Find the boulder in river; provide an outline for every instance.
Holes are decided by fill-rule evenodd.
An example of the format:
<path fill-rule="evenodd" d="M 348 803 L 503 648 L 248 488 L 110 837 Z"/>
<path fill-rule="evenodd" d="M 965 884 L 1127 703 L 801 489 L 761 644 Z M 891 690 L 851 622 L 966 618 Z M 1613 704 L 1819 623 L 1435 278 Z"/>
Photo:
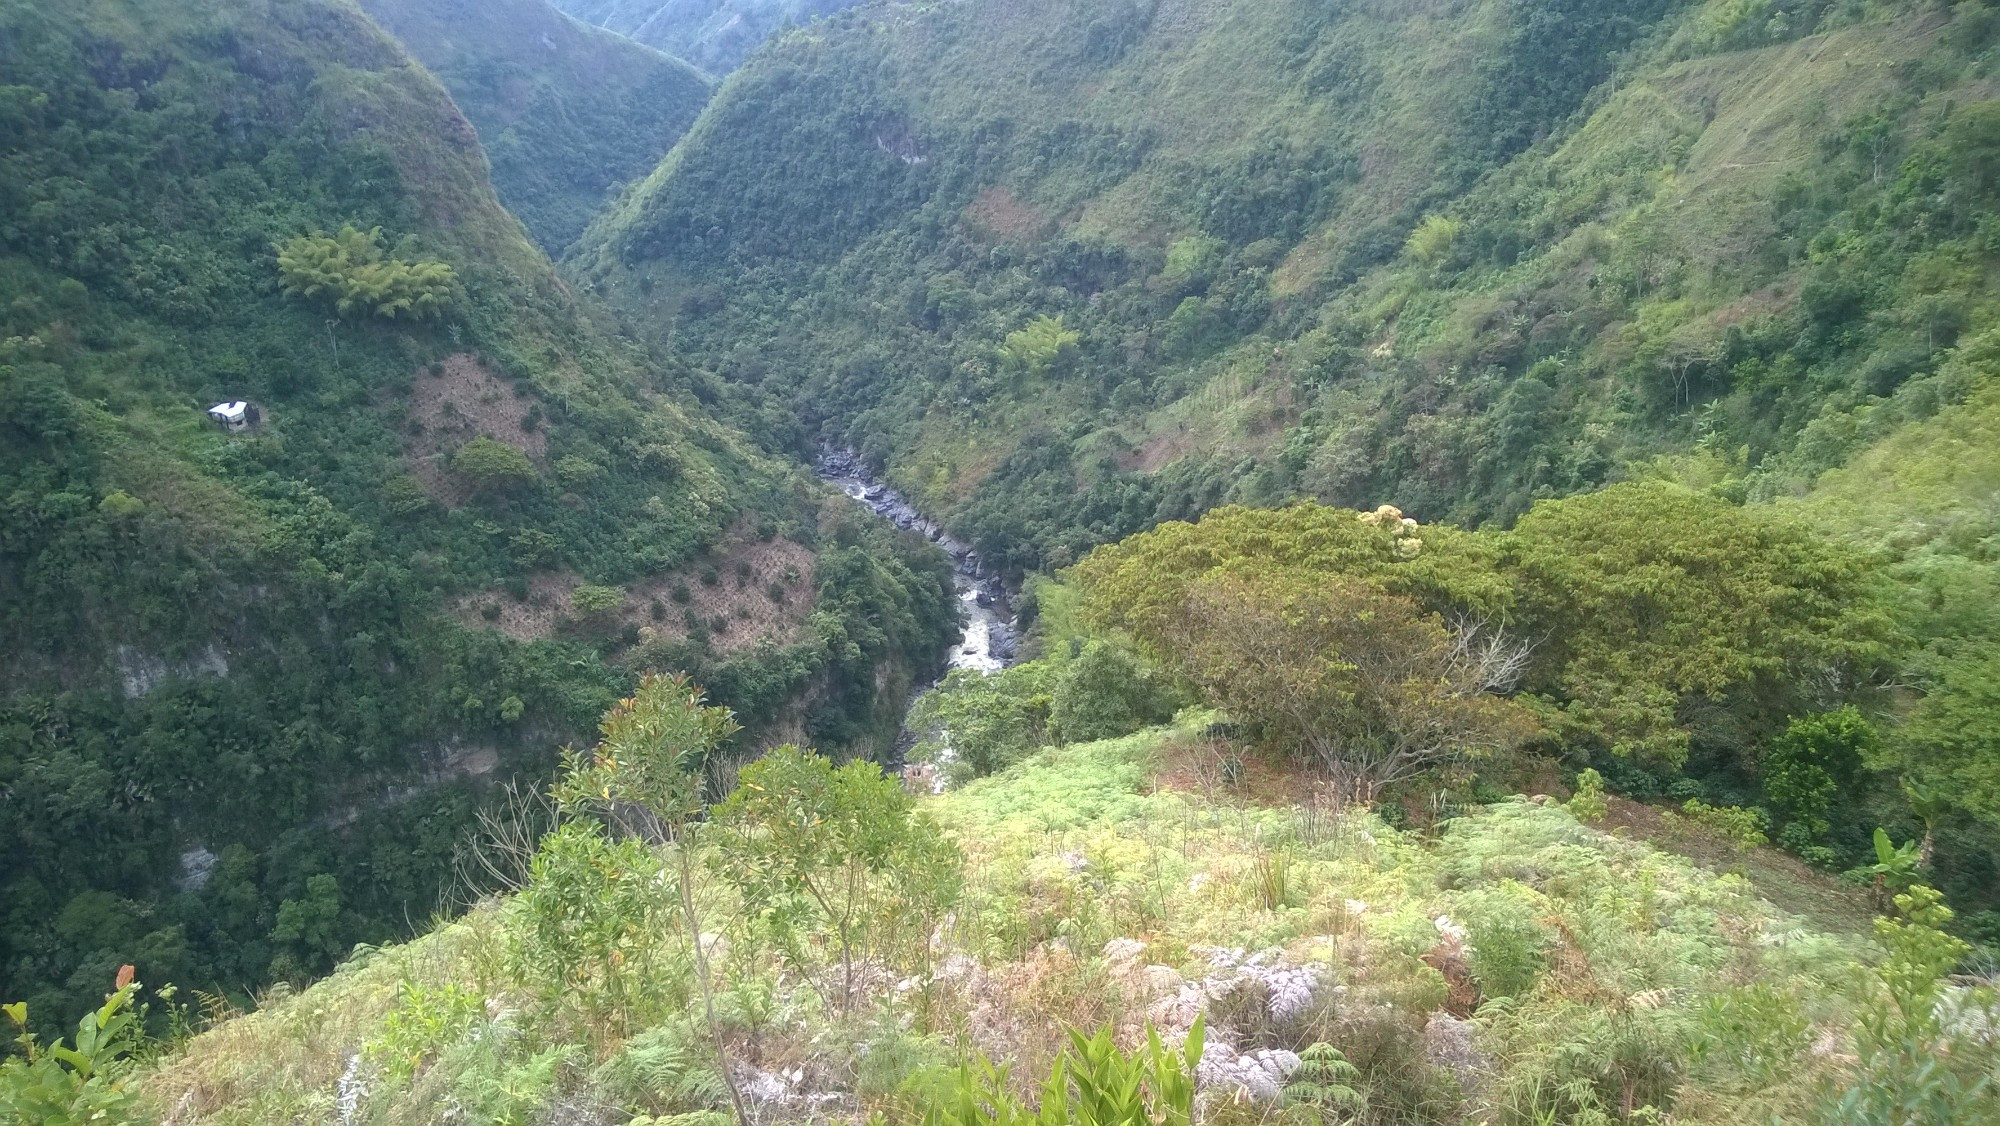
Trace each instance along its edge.
<path fill-rule="evenodd" d="M 1018 641 L 1012 629 L 1005 624 L 995 623 L 989 627 L 987 643 L 988 656 L 1003 662 L 1010 662 L 1015 658 L 1018 647 Z"/>

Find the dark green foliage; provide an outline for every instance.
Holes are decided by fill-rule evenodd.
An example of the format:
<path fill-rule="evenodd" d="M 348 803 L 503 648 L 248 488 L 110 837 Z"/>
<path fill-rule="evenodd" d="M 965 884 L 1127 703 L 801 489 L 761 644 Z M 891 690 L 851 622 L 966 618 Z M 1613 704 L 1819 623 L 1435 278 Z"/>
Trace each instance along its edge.
<path fill-rule="evenodd" d="M 1803 825 L 1813 838 L 1824 836 L 1830 828 L 1828 817 L 1834 807 L 1852 794 L 1865 764 L 1877 754 L 1879 737 L 1873 725 L 1850 706 L 1834 712 L 1792 720 L 1783 734 L 1773 741 L 1761 765 L 1766 799 L 1772 809 L 1787 820 Z"/>
<path fill-rule="evenodd" d="M 1621 485 L 1592 494 L 1538 505 L 1523 517 L 1507 540 L 1521 582 L 1515 627 L 1541 638 L 1525 686 L 1564 699 L 1561 721 L 1574 742 L 1679 764 L 1692 752 L 1722 746 L 1741 761 L 1803 704 L 1819 703 L 1821 694 L 1852 693 L 1893 653 L 1895 631 L 1869 595 L 1865 560 L 1795 520 L 1668 485 Z"/>
<path fill-rule="evenodd" d="M 1973 647 L 1942 667 L 1936 688 L 1913 709 L 1906 724 L 1893 738 L 1903 771 L 1930 786 L 1942 788 L 1951 804 L 1991 824 L 2000 824 L 2000 646 Z"/>
<path fill-rule="evenodd" d="M 1101 639 L 1092 639 L 1060 667 L 1050 699 L 1048 721 L 1063 742 L 1083 742 L 1116 737 L 1172 718 L 1176 698 L 1167 684 L 1140 665 L 1132 654 Z"/>

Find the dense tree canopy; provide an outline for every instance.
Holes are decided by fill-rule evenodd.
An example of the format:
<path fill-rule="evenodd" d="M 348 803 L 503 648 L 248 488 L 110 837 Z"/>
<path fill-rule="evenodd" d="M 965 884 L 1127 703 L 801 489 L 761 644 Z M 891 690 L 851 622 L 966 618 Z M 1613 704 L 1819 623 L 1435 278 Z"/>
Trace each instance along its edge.
<path fill-rule="evenodd" d="M 1665 484 L 1635 484 L 1538 506 L 1507 533 L 1417 525 L 1392 509 L 1358 513 L 1307 504 L 1269 512 L 1221 509 L 1195 524 L 1170 524 L 1095 552 L 1071 571 L 1098 623 L 1131 634 L 1239 717 L 1340 770 L 1383 781 L 1409 774 L 1412 764 L 1518 745 L 1536 728 L 1569 750 L 1678 765 L 1694 741 L 1749 768 L 1763 743 L 1795 715 L 1861 694 L 1878 664 L 1892 656 L 1892 630 L 1872 601 L 1863 560 L 1782 516 Z"/>

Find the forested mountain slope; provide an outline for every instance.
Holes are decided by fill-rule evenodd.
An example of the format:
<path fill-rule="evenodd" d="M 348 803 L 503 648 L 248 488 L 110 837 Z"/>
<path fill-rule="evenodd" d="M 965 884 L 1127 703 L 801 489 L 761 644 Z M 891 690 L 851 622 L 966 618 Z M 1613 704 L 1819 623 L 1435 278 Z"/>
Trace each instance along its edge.
<path fill-rule="evenodd" d="M 734 69 L 769 36 L 787 23 L 798 24 L 854 6 L 860 0 L 552 0 L 555 5 L 581 20 L 603 27 L 695 63 L 716 76 Z"/>
<path fill-rule="evenodd" d="M 543 0 L 367 0 L 362 6 L 442 82 L 479 133 L 500 199 L 524 223 L 540 245 L 554 256 L 572 242 L 617 186 L 646 176 L 687 128 L 709 97 L 708 80 L 688 65 L 618 36 L 567 18 Z"/>
<path fill-rule="evenodd" d="M 860 446 L 989 556 L 1025 568 L 1066 562 L 1094 543 L 1220 502 L 1306 495 L 1355 506 L 1392 501 L 1429 519 L 1507 520 L 1538 497 L 1596 487 L 1659 453 L 1712 449 L 1759 495 L 1796 488 L 1848 454 L 1849 417 L 1987 326 L 1994 110 L 1985 62 L 1996 21 L 1979 5 L 1748 3 L 1601 5 L 1542 0 L 1347 5 L 1028 1 L 862 8 L 782 39 L 730 83 L 659 172 L 595 227 L 571 256 L 571 270 L 717 377 L 757 433 L 800 450 L 825 436 Z"/>
<path fill-rule="evenodd" d="M 927 544 L 890 542 L 829 506 L 801 471 L 773 464 L 708 417 L 670 371 L 608 331 L 496 201 L 475 133 L 435 81 L 348 0 L 100 0 L 63 4 L 0 2 L 0 635 L 0 994 L 30 1000 L 43 1022 L 94 1002 L 121 961 L 184 987 L 236 990 L 319 972 L 357 941 L 388 938 L 432 912 L 483 779 L 547 775 L 556 745 L 585 733 L 643 667 L 693 668 L 760 731 L 806 728 L 828 743 L 868 747 L 892 729 L 910 680 L 951 630 L 949 569 Z M 227 432 L 203 414 L 212 403 L 242 399 L 257 410 L 248 429 Z"/>

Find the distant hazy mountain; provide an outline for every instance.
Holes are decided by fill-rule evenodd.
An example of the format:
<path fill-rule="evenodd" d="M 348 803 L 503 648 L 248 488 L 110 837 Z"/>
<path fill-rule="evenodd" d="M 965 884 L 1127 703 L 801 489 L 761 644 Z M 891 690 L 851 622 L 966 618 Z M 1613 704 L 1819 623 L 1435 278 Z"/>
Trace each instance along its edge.
<path fill-rule="evenodd" d="M 689 61 L 719 75 L 733 69 L 786 20 L 798 23 L 853 7 L 860 0 L 553 0 L 555 5 L 579 19 L 613 30 Z"/>
<path fill-rule="evenodd" d="M 477 131 L 492 163 L 492 181 L 501 199 L 552 254 L 574 241 L 614 185 L 646 175 L 698 115 L 710 92 L 707 79 L 687 64 L 625 38 L 572 20 L 542 0 L 362 0 L 362 7 L 440 79 Z"/>

